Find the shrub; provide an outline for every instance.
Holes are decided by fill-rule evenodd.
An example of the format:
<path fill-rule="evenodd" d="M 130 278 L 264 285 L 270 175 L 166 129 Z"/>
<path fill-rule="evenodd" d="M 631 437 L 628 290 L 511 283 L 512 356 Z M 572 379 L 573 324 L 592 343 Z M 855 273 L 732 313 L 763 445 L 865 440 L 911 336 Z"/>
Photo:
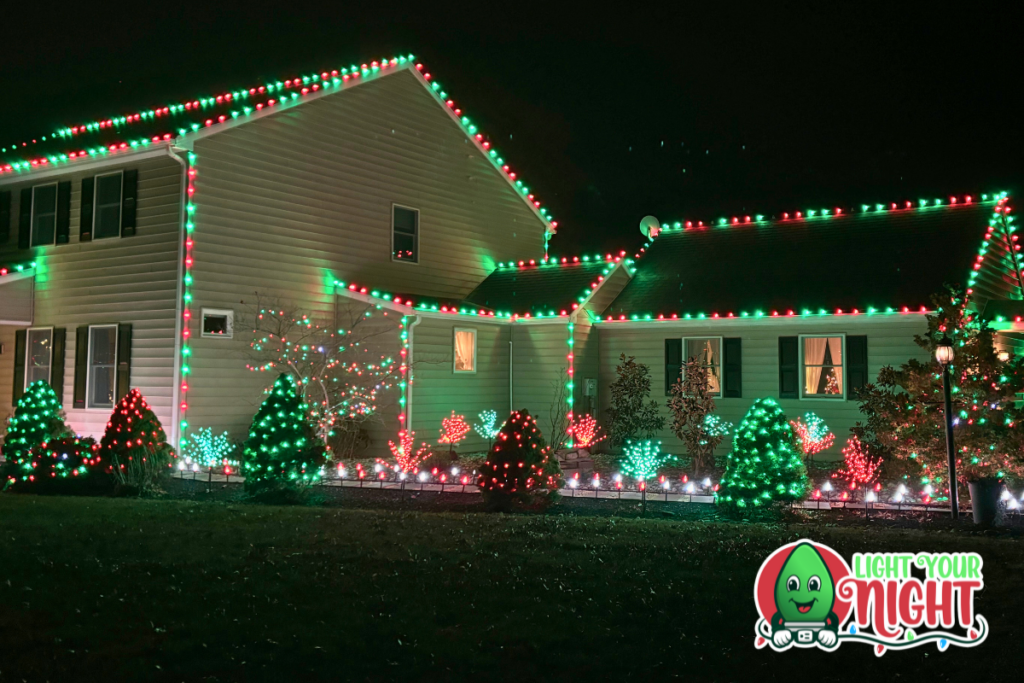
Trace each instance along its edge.
<path fill-rule="evenodd" d="M 267 397 L 254 417 L 244 449 L 242 464 L 246 491 L 253 492 L 284 488 L 300 488 L 319 480 L 321 469 L 326 462 L 324 445 L 318 437 L 314 426 L 307 418 L 304 403 L 295 391 L 294 381 L 288 374 L 281 374 L 276 380 Z"/>
<path fill-rule="evenodd" d="M 52 492 L 68 494 L 106 492 L 112 484 L 111 477 L 103 465 L 99 444 L 90 437 L 69 436 L 51 440 L 33 448 L 26 463 L 22 466 L 20 480 L 32 492 Z"/>
<path fill-rule="evenodd" d="M 622 355 L 616 370 L 617 378 L 611 386 L 611 407 L 608 412 L 612 440 L 617 444 L 622 444 L 631 439 L 651 438 L 660 430 L 664 428 L 665 418 L 659 415 L 658 403 L 654 401 L 646 402 L 650 394 L 651 383 L 649 368 L 644 364 L 635 362 L 635 357 Z"/>
<path fill-rule="evenodd" d="M 64 417 L 59 400 L 47 382 L 40 380 L 30 385 L 18 402 L 13 415 L 9 420 L 7 433 L 4 439 L 3 453 L 8 463 L 8 476 L 19 477 L 33 449 L 45 442 L 72 434 L 64 422 Z"/>
<path fill-rule="evenodd" d="M 672 423 L 673 432 L 684 444 L 693 464 L 695 477 L 699 477 L 700 473 L 713 467 L 714 463 L 714 452 L 729 430 L 721 428 L 729 424 L 714 418 L 715 403 L 710 391 L 708 364 L 695 358 L 691 358 L 686 362 L 684 375 L 671 388 L 671 397 L 668 404 L 673 416 Z"/>
<path fill-rule="evenodd" d="M 115 407 L 100 443 L 99 455 L 113 474 L 118 489 L 123 493 L 146 494 L 158 489 L 159 479 L 168 474 L 174 454 L 173 450 L 166 440 L 166 436 L 161 424 L 138 389 L 132 389 Z"/>
<path fill-rule="evenodd" d="M 515 502 L 525 501 L 539 494 L 555 495 L 563 482 L 560 468 L 538 427 L 534 418 L 525 409 L 513 413 L 501 429 L 489 453 L 486 461 L 481 465 L 477 482 L 486 501 L 494 507 L 505 509 Z"/>
<path fill-rule="evenodd" d="M 756 400 L 736 430 L 733 450 L 728 457 L 717 497 L 719 503 L 738 508 L 761 507 L 769 505 L 774 501 L 800 501 L 807 493 L 807 473 L 794 439 L 791 427 L 779 405 L 771 397 Z"/>

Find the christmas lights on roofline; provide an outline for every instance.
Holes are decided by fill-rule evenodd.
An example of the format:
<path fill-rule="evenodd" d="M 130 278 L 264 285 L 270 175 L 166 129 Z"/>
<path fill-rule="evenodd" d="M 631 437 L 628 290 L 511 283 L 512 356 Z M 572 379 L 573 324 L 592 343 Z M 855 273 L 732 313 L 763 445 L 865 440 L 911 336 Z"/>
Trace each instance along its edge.
<path fill-rule="evenodd" d="M 881 309 L 871 306 L 863 310 L 857 308 L 846 310 L 838 308 L 832 311 L 821 309 L 815 312 L 808 309 L 802 309 L 799 313 L 791 308 L 781 312 L 777 310 L 765 311 L 757 309 L 753 312 L 743 311 L 738 315 L 731 311 L 723 315 L 717 312 L 710 313 L 658 314 L 648 313 L 640 314 L 636 313 L 605 316 L 600 322 L 677 322 L 681 320 L 713 320 L 778 318 L 840 316 L 911 314 L 926 314 L 931 311 L 925 305 L 915 309 L 905 306 L 900 308 L 888 307 Z"/>
<path fill-rule="evenodd" d="M 29 263 L 15 264 L 7 266 L 0 266 L 0 277 L 2 277 L 11 274 L 17 274 L 36 267 L 38 263 L 34 261 Z"/>

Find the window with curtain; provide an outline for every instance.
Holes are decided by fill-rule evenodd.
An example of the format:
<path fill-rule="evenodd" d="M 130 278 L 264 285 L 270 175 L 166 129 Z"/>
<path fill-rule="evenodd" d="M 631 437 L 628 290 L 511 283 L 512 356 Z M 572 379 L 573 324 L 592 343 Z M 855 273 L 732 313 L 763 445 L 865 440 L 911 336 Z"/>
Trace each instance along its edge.
<path fill-rule="evenodd" d="M 121 227 L 122 171 L 111 174 L 97 176 L 95 180 L 94 225 L 94 239 L 114 237 L 120 237 Z"/>
<path fill-rule="evenodd" d="M 844 365 L 843 340 L 842 336 L 824 337 L 806 337 L 802 338 L 804 375 L 803 392 L 804 397 L 829 398 L 842 398 L 844 394 Z"/>
<path fill-rule="evenodd" d="M 52 340 L 53 332 L 51 328 L 43 329 L 30 329 L 27 334 L 25 374 L 25 384 L 26 388 L 35 381 L 42 380 L 49 382 L 51 378 L 52 350 Z"/>
<path fill-rule="evenodd" d="M 56 228 L 57 184 L 46 185 L 34 187 L 32 193 L 31 246 L 51 245 L 55 244 Z"/>
<path fill-rule="evenodd" d="M 455 329 L 454 334 L 454 372 L 458 373 L 462 372 L 471 373 L 476 371 L 476 330 L 470 329 Z"/>
<path fill-rule="evenodd" d="M 721 338 L 688 338 L 684 340 L 684 362 L 695 359 L 708 368 L 708 388 L 710 393 L 714 395 L 720 395 L 722 382 L 721 373 Z"/>
<path fill-rule="evenodd" d="M 414 263 L 418 262 L 418 226 L 419 210 L 393 205 L 393 260 Z"/>
<path fill-rule="evenodd" d="M 114 402 L 116 375 L 116 357 L 118 329 L 116 325 L 106 325 L 89 327 L 88 382 L 87 395 L 89 408 L 113 408 Z"/>

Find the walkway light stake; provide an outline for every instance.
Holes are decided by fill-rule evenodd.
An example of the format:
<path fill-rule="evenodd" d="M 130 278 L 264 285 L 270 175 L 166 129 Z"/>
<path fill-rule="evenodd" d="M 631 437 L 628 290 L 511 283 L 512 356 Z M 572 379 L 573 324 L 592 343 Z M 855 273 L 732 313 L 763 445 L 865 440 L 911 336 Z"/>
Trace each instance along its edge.
<path fill-rule="evenodd" d="M 959 511 L 957 487 L 956 469 L 951 400 L 951 383 L 949 367 L 955 356 L 952 342 L 948 336 L 944 336 L 937 346 L 935 355 L 942 368 L 944 403 L 944 416 L 948 463 L 949 489 L 950 493 L 951 515 L 954 520 L 959 519 Z"/>

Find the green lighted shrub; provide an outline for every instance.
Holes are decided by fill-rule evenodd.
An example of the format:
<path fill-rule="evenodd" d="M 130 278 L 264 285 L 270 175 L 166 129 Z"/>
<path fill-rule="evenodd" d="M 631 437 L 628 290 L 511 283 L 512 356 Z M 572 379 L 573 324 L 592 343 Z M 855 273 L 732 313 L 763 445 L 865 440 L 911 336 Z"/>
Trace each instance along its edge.
<path fill-rule="evenodd" d="M 31 467 L 25 470 L 32 449 L 47 441 L 70 435 L 70 431 L 64 422 L 64 416 L 57 396 L 46 381 L 40 380 L 31 384 L 17 403 L 14 414 L 9 420 L 7 433 L 4 439 L 3 453 L 7 462 L 7 476 L 20 479 L 24 476 L 30 476 Z"/>
<path fill-rule="evenodd" d="M 728 507 L 743 509 L 766 507 L 777 501 L 794 501 L 803 499 L 807 491 L 807 474 L 800 452 L 797 448 L 791 427 L 779 405 L 771 397 L 756 400 L 736 430 L 732 452 L 728 455 L 725 469 L 717 496 L 717 502 Z"/>
<path fill-rule="evenodd" d="M 296 392 L 294 381 L 288 374 L 280 374 L 254 418 L 244 447 L 242 468 L 246 490 L 255 493 L 284 488 L 298 489 L 317 482 L 321 476 L 321 469 L 326 462 L 325 447 L 316 434 L 315 426 L 307 419 L 304 403 Z"/>

